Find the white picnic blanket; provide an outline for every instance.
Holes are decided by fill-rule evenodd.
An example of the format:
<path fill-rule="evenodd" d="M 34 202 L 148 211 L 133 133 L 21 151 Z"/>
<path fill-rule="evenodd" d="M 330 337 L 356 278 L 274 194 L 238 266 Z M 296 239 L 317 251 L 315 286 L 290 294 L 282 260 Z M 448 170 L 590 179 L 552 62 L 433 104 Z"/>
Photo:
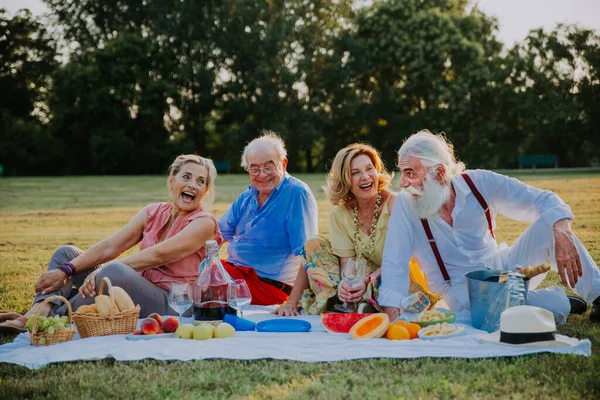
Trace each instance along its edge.
<path fill-rule="evenodd" d="M 518 347 L 481 342 L 477 337 L 486 334 L 469 326 L 470 315 L 466 312 L 458 315 L 457 323 L 466 325 L 466 335 L 451 338 L 426 341 L 420 339 L 397 341 L 382 339 L 352 340 L 349 335 L 328 333 L 322 328 L 319 316 L 300 316 L 296 318 L 311 322 L 312 332 L 297 333 L 237 332 L 232 338 L 201 341 L 166 338 L 131 341 L 124 335 L 118 335 L 80 339 L 77 334 L 73 341 L 45 347 L 30 346 L 28 333 L 21 334 L 12 342 L 0 346 L 0 362 L 18 364 L 35 370 L 51 363 L 112 358 L 119 361 L 130 361 L 146 359 L 169 360 L 235 359 L 240 360 L 271 359 L 310 362 L 323 362 L 372 358 L 398 358 L 406 359 L 426 357 L 480 358 L 510 356 L 549 352 L 591 356 L 591 343 L 588 339 L 580 340 L 575 346 L 553 347 Z M 257 322 L 278 317 L 268 312 L 275 307 L 250 306 L 244 313 L 246 318 Z M 183 322 L 192 322 L 184 318 Z"/>

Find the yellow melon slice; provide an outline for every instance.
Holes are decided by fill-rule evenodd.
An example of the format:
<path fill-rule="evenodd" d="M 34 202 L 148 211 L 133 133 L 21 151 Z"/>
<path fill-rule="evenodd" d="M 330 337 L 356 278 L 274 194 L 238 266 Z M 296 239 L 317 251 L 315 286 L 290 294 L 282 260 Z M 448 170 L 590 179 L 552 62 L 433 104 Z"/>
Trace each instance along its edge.
<path fill-rule="evenodd" d="M 389 318 L 387 314 L 383 313 L 377 313 L 362 319 L 355 323 L 350 330 L 349 334 L 354 339 L 379 338 L 383 337 L 388 329 L 389 323 Z"/>

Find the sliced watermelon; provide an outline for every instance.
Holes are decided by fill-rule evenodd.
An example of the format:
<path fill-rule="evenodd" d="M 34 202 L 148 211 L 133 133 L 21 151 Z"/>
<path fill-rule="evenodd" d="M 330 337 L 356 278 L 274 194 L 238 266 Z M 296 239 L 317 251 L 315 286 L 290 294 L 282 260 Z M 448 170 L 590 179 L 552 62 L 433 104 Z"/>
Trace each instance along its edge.
<path fill-rule="evenodd" d="M 321 323 L 323 327 L 327 332 L 332 333 L 348 333 L 354 324 L 358 321 L 372 314 L 364 313 L 322 313 L 321 316 Z"/>

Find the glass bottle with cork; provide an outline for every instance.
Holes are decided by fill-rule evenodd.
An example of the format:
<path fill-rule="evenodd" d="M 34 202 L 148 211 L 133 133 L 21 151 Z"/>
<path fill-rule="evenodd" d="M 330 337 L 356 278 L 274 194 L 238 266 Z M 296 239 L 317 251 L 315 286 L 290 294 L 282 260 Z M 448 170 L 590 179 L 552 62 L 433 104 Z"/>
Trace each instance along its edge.
<path fill-rule="evenodd" d="M 227 296 L 229 284 L 234 282 L 221 263 L 218 252 L 218 243 L 214 240 L 210 240 L 206 242 L 206 257 L 199 266 L 199 275 L 194 286 L 194 320 L 203 322 L 208 321 L 221 321 L 226 313 L 236 315 L 236 311 L 229 306 Z"/>
<path fill-rule="evenodd" d="M 525 293 L 526 289 L 524 280 L 525 276 L 519 272 L 508 272 L 508 280 L 504 286 L 499 291 L 494 298 L 486 315 L 481 329 L 490 333 L 499 330 L 500 318 L 503 311 L 510 307 L 525 305 Z"/>

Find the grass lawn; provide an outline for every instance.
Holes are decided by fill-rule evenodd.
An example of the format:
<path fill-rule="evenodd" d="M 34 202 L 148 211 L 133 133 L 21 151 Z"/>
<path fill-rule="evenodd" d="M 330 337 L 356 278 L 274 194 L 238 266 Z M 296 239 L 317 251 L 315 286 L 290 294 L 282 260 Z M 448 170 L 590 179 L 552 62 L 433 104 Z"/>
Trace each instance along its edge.
<path fill-rule="evenodd" d="M 478 360 L 448 359 L 387 360 L 380 359 L 326 363 L 306 363 L 264 360 L 254 361 L 211 360 L 191 362 L 164 362 L 160 361 L 118 362 L 107 360 L 51 365 L 37 371 L 6 364 L 0 364 L 0 398 L 224 398 L 348 398 L 558 398 L 563 399 L 600 398 L 600 325 L 589 324 L 586 316 L 570 316 L 568 323 L 558 328 L 560 333 L 592 340 L 592 357 L 542 354 L 522 357 Z M 167 200 L 166 178 L 158 176 L 113 177 L 0 178 L 0 310 L 26 311 L 34 295 L 33 288 L 37 276 L 43 271 L 53 250 L 64 244 L 74 244 L 84 249 L 120 228 L 142 207 L 151 202 Z M 521 173 L 519 178 L 538 187 L 555 191 L 572 207 L 576 217 L 574 229 L 596 261 L 600 261 L 600 174 L 547 175 L 538 172 L 534 175 Z M 248 184 L 247 175 L 223 175 L 217 179 L 217 200 L 210 210 L 218 217 Z M 296 175 L 311 186 L 319 203 L 320 212 L 319 221 L 321 233 L 327 236 L 327 215 L 331 208 L 321 190 L 325 175 Z M 500 217 L 496 234 L 499 241 L 512 243 L 524 228 L 523 224 Z M 549 285 L 560 281 L 554 273 L 543 283 Z M 12 342 L 14 335 L 0 335 L 0 343 Z"/>

